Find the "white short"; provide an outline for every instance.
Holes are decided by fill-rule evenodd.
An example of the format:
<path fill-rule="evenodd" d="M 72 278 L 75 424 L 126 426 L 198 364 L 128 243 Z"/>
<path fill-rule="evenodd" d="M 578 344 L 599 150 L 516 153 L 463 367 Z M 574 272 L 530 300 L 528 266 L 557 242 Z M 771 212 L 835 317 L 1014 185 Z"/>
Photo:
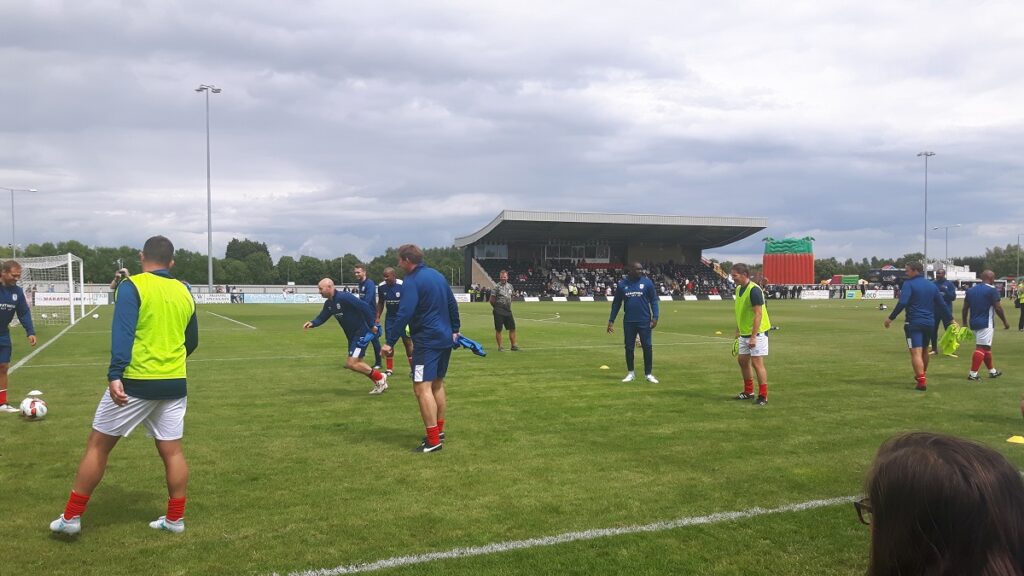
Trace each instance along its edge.
<path fill-rule="evenodd" d="M 177 440 L 183 437 L 187 398 L 164 400 L 150 400 L 131 397 L 125 406 L 117 406 L 110 397 L 109 392 L 105 390 L 96 411 L 92 427 L 99 432 L 112 436 L 127 437 L 141 422 L 147 430 L 147 435 L 158 440 Z"/>
<path fill-rule="evenodd" d="M 994 332 L 994 328 L 990 327 L 986 328 L 980 329 L 974 331 L 977 345 L 991 346 L 993 341 Z"/>
<path fill-rule="evenodd" d="M 756 345 L 753 349 L 749 345 L 749 337 L 738 337 L 739 344 L 738 355 L 748 355 L 754 357 L 760 357 L 767 356 L 769 352 L 768 336 L 764 333 L 760 333 L 756 335 L 757 337 Z"/>

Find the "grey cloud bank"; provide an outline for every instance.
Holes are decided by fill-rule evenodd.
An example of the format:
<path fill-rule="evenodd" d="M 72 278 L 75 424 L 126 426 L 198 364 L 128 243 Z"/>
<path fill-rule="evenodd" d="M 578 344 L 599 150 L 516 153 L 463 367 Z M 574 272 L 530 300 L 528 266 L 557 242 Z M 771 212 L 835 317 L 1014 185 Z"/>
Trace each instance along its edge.
<path fill-rule="evenodd" d="M 813 235 L 818 257 L 897 256 L 923 248 L 924 167 L 916 152 L 935 150 L 929 164 L 929 227 L 961 223 L 950 235 L 950 255 L 974 255 L 986 246 L 1011 244 L 1024 229 L 1021 204 L 1022 160 L 1015 148 L 1024 133 L 1024 91 L 1022 6 L 1014 2 L 866 5 L 827 2 L 776 6 L 757 2 L 642 2 L 610 8 L 581 2 L 460 3 L 206 2 L 34 2 L 0 5 L 0 186 L 39 188 L 40 193 L 16 195 L 18 244 L 73 239 L 100 245 L 136 245 L 153 233 L 165 233 L 183 247 L 206 252 L 205 123 L 200 83 L 214 83 L 225 91 L 211 97 L 214 246 L 218 257 L 232 236 L 266 241 L 278 255 L 372 256 L 404 241 L 441 246 L 484 225 L 503 208 L 768 217 L 767 236 Z M 757 236 L 713 253 L 721 258 L 755 260 L 762 250 Z M 929 236 L 929 253 L 939 255 L 942 230 Z M 0 242 L 10 242 L 10 221 L 0 216 Z"/>

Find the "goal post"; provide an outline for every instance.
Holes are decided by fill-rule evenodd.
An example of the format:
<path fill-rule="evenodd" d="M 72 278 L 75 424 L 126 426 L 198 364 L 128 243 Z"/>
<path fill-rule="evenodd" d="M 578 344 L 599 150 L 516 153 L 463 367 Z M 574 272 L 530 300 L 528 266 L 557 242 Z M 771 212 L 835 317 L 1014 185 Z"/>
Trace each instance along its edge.
<path fill-rule="evenodd" d="M 23 271 L 19 282 L 33 311 L 33 322 L 37 324 L 54 325 L 73 324 L 84 316 L 86 301 L 83 263 L 82 259 L 70 253 L 61 255 L 40 257 L 16 258 Z"/>

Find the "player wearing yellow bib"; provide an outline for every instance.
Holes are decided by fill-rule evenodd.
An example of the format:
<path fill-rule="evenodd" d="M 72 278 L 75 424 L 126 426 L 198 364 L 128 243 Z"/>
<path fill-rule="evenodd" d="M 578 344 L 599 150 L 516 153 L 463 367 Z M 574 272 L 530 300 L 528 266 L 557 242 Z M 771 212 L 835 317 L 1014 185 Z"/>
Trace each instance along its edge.
<path fill-rule="evenodd" d="M 163 460 L 168 491 L 167 514 L 148 524 L 152 529 L 183 533 L 188 470 L 182 447 L 186 406 L 186 357 L 198 347 L 198 329 L 195 303 L 187 287 L 180 281 L 171 277 L 169 270 L 173 265 L 174 247 L 170 240 L 162 236 L 154 236 L 146 241 L 141 255 L 142 273 L 131 276 L 119 284 L 112 324 L 111 359 L 107 377 L 109 383 L 96 410 L 85 454 L 82 459 L 64 512 L 49 525 L 53 532 L 72 535 L 80 532 L 82 515 L 93 492 L 103 477 L 109 455 L 120 439 L 127 436 L 141 423 L 155 440 L 157 450 Z"/>
<path fill-rule="evenodd" d="M 738 341 L 738 354 L 737 359 L 744 382 L 744 390 L 734 398 L 740 400 L 754 399 L 757 405 L 762 406 L 767 405 L 768 381 L 764 359 L 768 354 L 769 349 L 767 332 L 772 328 L 765 303 L 764 293 L 758 285 L 750 280 L 748 266 L 738 262 L 731 267 L 731 276 L 736 284 L 734 304 L 737 327 L 735 335 Z M 755 398 L 753 384 L 754 372 L 756 373 L 759 388 Z"/>
<path fill-rule="evenodd" d="M 1024 333 L 1024 280 L 1020 280 L 1017 285 L 1016 294 L 1016 307 L 1020 309 L 1020 315 L 1018 325 L 1018 330 Z"/>

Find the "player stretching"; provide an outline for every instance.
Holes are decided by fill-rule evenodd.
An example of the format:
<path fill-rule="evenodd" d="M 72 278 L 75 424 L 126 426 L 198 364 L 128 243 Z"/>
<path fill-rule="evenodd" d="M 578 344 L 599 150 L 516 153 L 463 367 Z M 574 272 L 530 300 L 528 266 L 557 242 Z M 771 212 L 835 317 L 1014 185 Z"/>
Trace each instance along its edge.
<path fill-rule="evenodd" d="M 14 413 L 20 411 L 15 407 L 9 405 L 7 399 L 8 373 L 12 350 L 12 343 L 9 330 L 10 324 L 16 314 L 25 331 L 30 345 L 35 346 L 37 341 L 30 311 L 23 289 L 16 285 L 22 274 L 22 266 L 14 260 L 7 260 L 0 268 L 0 412 Z"/>
<path fill-rule="evenodd" d="M 424 264 L 423 252 L 417 245 L 407 244 L 398 249 L 398 264 L 405 270 L 404 288 L 394 326 L 409 325 L 414 346 L 413 353 L 414 364 L 413 385 L 427 435 L 414 451 L 428 453 L 442 449 L 446 409 L 446 396 L 444 382 L 454 342 L 458 339 L 461 322 L 457 303 L 447 282 L 440 273 Z M 389 354 L 399 338 L 399 333 L 388 332 L 382 351 Z"/>
<path fill-rule="evenodd" d="M 406 334 L 407 326 L 395 326 L 394 321 L 398 313 L 401 296 L 403 281 L 397 278 L 393 267 L 386 267 L 383 272 L 383 281 L 379 284 L 377 292 L 378 296 L 376 321 L 380 324 L 381 315 L 386 311 L 387 315 L 384 327 L 385 335 L 395 332 L 400 334 L 406 351 L 407 359 L 411 370 L 412 366 L 413 345 L 411 338 Z M 389 377 L 393 372 L 394 350 L 389 353 L 385 354 L 386 364 L 386 373 Z"/>
<path fill-rule="evenodd" d="M 926 375 L 929 359 L 925 346 L 935 321 L 934 312 L 942 313 L 944 322 L 953 322 L 951 312 L 946 307 L 938 288 L 926 279 L 921 262 L 909 262 L 905 269 L 907 278 L 901 288 L 899 301 L 884 323 L 885 328 L 889 328 L 892 321 L 906 308 L 904 328 L 916 382 L 916 391 L 927 391 Z"/>
<path fill-rule="evenodd" d="M 372 311 L 377 305 L 376 283 L 369 279 L 363 265 L 358 265 L 354 267 L 355 275 L 359 283 L 358 286 L 359 298 L 369 305 Z M 374 339 L 372 345 L 375 359 L 373 369 L 379 370 L 381 367 L 381 347 L 379 339 Z"/>
<path fill-rule="evenodd" d="M 657 326 L 659 315 L 659 299 L 652 281 L 643 274 L 642 263 L 636 262 L 631 265 L 626 277 L 617 284 L 607 328 L 608 333 L 614 333 L 614 322 L 620 308 L 624 305 L 623 327 L 627 373 L 622 382 L 632 382 L 635 378 L 634 363 L 635 341 L 639 336 L 644 358 L 644 368 L 647 381 L 656 384 L 660 382 L 652 375 L 653 359 L 652 330 Z"/>
<path fill-rule="evenodd" d="M 984 270 L 980 276 L 983 282 L 969 289 L 966 293 L 962 314 L 962 321 L 966 326 L 969 319 L 969 326 L 975 334 L 976 342 L 976 348 L 972 356 L 971 368 L 967 380 L 979 381 L 978 371 L 983 361 L 988 369 L 990 378 L 997 378 L 1003 374 L 994 367 L 991 350 L 994 333 L 993 310 L 1002 321 L 1006 330 L 1010 328 L 1002 307 L 998 290 L 993 285 L 995 276 L 992 270 Z"/>
<path fill-rule="evenodd" d="M 323 278 L 318 285 L 319 293 L 326 299 L 321 312 L 315 319 L 304 323 L 303 329 L 315 328 L 326 322 L 331 316 L 335 317 L 348 339 L 348 353 L 345 368 L 367 376 L 375 384 L 368 394 L 377 395 L 383 393 L 388 387 L 386 376 L 382 373 L 366 364 L 362 359 L 366 352 L 365 347 L 359 344 L 358 340 L 372 330 L 376 331 L 374 324 L 374 312 L 366 303 L 353 294 L 336 290 L 334 282 L 329 278 Z"/>

